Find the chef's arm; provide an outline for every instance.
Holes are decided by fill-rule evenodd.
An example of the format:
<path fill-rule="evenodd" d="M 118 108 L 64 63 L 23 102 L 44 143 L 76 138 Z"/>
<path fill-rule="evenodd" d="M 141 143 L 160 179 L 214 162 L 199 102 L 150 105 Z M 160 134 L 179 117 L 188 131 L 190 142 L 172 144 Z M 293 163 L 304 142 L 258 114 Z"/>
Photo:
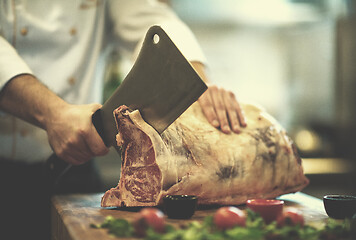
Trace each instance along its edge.
<path fill-rule="evenodd" d="M 67 103 L 51 91 L 32 75 L 28 74 L 25 74 L 16 76 L 6 83 L 0 93 L 0 110 L 4 111 L 33 124 L 47 131 L 49 142 L 56 155 L 69 163 L 76 165 L 83 163 L 95 156 L 106 154 L 108 150 L 101 139 L 91 121 L 91 115 L 101 106 L 100 104 L 80 105 L 72 105 Z"/>
<path fill-rule="evenodd" d="M 91 114 L 100 107 L 100 104 L 82 105 L 73 105 L 69 104 L 63 100 L 45 86 L 38 80 L 34 76 L 31 70 L 22 58 L 18 55 L 16 51 L 4 38 L 0 36 L 0 111 L 6 112 L 10 114 L 46 130 L 49 142 L 54 152 L 61 158 L 71 164 L 79 164 L 84 162 L 97 155 L 103 155 L 108 151 L 91 122 Z"/>
<path fill-rule="evenodd" d="M 201 77 L 208 85 L 208 89 L 198 100 L 205 115 L 210 123 L 215 127 L 221 129 L 221 131 L 228 134 L 232 131 L 239 134 L 241 128 L 246 126 L 245 118 L 241 108 L 234 94 L 230 91 L 220 88 L 215 85 L 211 85 L 209 82 L 205 72 L 205 68 L 203 64 L 199 62 L 192 62 L 192 64 L 195 69 Z"/>

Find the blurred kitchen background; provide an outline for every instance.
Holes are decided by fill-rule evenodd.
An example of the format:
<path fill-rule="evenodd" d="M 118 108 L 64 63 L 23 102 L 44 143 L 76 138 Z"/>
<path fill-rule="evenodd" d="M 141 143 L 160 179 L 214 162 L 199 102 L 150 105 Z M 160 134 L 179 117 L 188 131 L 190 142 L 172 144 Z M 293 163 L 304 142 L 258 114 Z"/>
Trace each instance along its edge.
<path fill-rule="evenodd" d="M 295 142 L 303 159 L 305 172 L 311 182 L 304 192 L 320 198 L 327 194 L 356 194 L 356 40 L 356 0 L 203 0 L 170 0 L 168 2 L 180 17 L 194 32 L 208 60 L 209 74 L 211 81 L 234 92 L 241 102 L 251 102 L 262 106 L 284 126 Z M 109 61 L 105 73 L 106 84 L 105 95 L 109 95 L 125 76 L 132 63 L 114 51 L 109 56 Z M 106 157 L 96 159 L 104 182 L 104 190 L 117 185 L 120 172 L 120 158 L 114 150 Z"/>

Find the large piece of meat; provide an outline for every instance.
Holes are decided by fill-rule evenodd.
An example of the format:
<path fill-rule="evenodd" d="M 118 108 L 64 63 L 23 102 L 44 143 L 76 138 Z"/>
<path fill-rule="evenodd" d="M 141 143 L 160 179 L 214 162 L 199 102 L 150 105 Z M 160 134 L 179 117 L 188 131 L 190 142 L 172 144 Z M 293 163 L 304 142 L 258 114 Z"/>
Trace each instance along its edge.
<path fill-rule="evenodd" d="M 273 198 L 286 193 L 299 191 L 309 183 L 308 179 L 304 175 L 301 160 L 296 151 L 291 140 L 281 126 L 270 116 L 264 111 L 254 105 L 242 105 L 247 121 L 247 127 L 242 129 L 241 134 L 225 134 L 210 125 L 203 114 L 198 103 L 195 103 L 168 128 L 160 135 L 142 119 L 139 111 L 130 111 L 126 106 L 122 106 L 114 111 L 118 128 L 117 143 L 122 149 L 122 157 L 121 176 L 117 187 L 107 191 L 102 198 L 101 206 L 105 207 L 122 206 L 154 206 L 160 204 L 163 196 L 180 194 L 197 195 L 199 204 L 223 204 L 235 205 L 243 203 L 248 199 L 255 198 Z"/>

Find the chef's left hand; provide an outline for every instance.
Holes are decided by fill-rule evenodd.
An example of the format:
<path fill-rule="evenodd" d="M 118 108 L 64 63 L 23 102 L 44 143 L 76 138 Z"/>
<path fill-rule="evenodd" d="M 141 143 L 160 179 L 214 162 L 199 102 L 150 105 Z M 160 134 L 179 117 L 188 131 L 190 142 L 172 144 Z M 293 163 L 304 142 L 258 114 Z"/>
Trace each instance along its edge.
<path fill-rule="evenodd" d="M 208 88 L 206 92 L 199 98 L 198 102 L 199 102 L 203 112 L 210 123 L 213 126 L 220 129 L 224 133 L 228 134 L 232 131 L 235 133 L 239 133 L 242 127 L 246 127 L 246 123 L 244 115 L 239 103 L 235 96 L 232 92 L 211 84 L 207 83 L 206 75 L 204 73 L 204 65 L 198 62 L 192 62 L 193 66 L 198 73 L 207 84 Z"/>

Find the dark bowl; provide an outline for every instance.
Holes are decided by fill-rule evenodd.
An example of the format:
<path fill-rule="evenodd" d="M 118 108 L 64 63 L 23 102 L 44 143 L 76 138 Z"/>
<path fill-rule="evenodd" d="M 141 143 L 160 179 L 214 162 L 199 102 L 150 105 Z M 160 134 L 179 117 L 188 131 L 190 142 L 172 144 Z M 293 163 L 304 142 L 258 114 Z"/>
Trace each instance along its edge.
<path fill-rule="evenodd" d="M 191 218 L 194 214 L 196 209 L 198 197 L 191 195 L 168 195 L 163 198 L 164 208 L 164 210 L 168 217 L 168 218 L 179 219 L 187 219 Z"/>
<path fill-rule="evenodd" d="M 326 211 L 326 212 L 330 218 L 338 219 L 351 218 L 356 212 L 356 196 L 342 195 L 327 195 L 323 197 L 324 206 Z"/>

